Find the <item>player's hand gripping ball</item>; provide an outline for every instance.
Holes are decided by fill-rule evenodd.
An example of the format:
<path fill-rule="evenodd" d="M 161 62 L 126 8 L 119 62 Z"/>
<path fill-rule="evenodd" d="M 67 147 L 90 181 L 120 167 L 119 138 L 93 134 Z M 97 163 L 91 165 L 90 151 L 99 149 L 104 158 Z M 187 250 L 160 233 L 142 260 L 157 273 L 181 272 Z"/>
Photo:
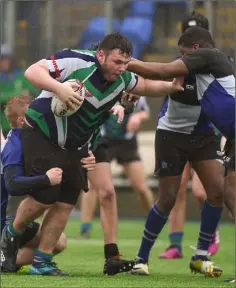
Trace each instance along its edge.
<path fill-rule="evenodd" d="M 73 110 L 72 110 L 62 101 L 54 94 L 52 98 L 51 105 L 51 109 L 53 113 L 54 114 L 59 117 L 68 117 L 74 114 L 81 106 L 85 97 L 85 93 L 86 93 L 84 85 L 79 81 L 75 79 L 72 79 L 67 81 L 68 82 L 75 82 L 78 84 L 78 88 L 77 86 L 74 91 L 78 93 L 78 97 L 83 100 L 81 100 L 79 105 L 76 105 L 75 109 Z"/>

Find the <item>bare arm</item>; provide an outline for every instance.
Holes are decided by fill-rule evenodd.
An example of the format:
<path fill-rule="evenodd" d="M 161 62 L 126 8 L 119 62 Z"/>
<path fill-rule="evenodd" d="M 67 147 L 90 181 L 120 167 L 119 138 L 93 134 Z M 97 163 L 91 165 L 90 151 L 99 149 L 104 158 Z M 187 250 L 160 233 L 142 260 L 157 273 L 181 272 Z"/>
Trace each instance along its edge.
<path fill-rule="evenodd" d="M 145 111 L 138 111 L 140 112 L 135 112 L 135 115 L 138 115 L 139 119 L 140 117 L 141 122 L 145 122 L 146 121 L 149 119 L 149 113 Z"/>
<path fill-rule="evenodd" d="M 142 77 L 150 79 L 163 79 L 172 78 L 180 76 L 185 76 L 189 74 L 189 70 L 188 69 L 182 60 L 179 59 L 169 63 L 163 63 L 145 62 L 134 59 L 133 59 L 129 62 L 128 69 L 128 70 L 142 76 Z"/>
<path fill-rule="evenodd" d="M 25 78 L 30 81 L 33 85 L 41 89 L 46 90 L 52 92 L 56 94 L 60 90 L 61 84 L 61 83 L 54 79 L 50 76 L 46 59 L 43 59 L 31 65 L 25 72 Z"/>
<path fill-rule="evenodd" d="M 174 79 L 172 82 L 164 81 L 153 80 L 145 79 L 139 76 L 137 85 L 135 87 L 131 92 L 142 96 L 143 95 L 150 97 L 162 97 L 168 95 L 166 94 L 171 94 L 178 91 L 184 91 L 183 86 L 182 88 L 183 79 L 181 78 Z"/>
<path fill-rule="evenodd" d="M 80 105 L 81 100 L 77 92 L 73 91 L 79 87 L 77 83 L 73 82 L 69 83 L 69 82 L 62 83 L 56 80 L 50 75 L 46 59 L 43 59 L 30 66 L 25 72 L 25 77 L 35 86 L 41 89 L 49 91 L 57 95 L 60 99 L 62 101 L 73 110 L 77 107 L 74 105 Z"/>

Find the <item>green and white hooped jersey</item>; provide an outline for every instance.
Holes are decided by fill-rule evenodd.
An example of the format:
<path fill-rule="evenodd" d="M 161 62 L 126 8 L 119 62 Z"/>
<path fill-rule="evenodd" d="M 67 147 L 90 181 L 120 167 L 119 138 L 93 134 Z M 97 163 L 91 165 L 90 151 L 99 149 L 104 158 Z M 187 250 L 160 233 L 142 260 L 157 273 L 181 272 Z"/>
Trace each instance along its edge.
<path fill-rule="evenodd" d="M 65 118 L 58 117 L 51 112 L 51 101 L 53 93 L 43 90 L 26 111 L 26 119 L 31 126 L 39 128 L 43 133 L 55 143 L 66 148 L 71 146 L 76 147 L 80 147 L 86 144 L 91 138 L 95 130 L 103 124 L 108 118 L 110 114 L 109 111 L 120 98 L 124 90 L 128 91 L 133 89 L 137 83 L 137 76 L 133 73 L 126 71 L 119 76 L 114 82 L 106 82 L 103 77 L 101 67 L 96 57 L 96 51 L 74 50 L 66 49 L 47 58 L 48 67 L 51 77 L 61 82 L 64 82 L 70 79 L 77 79 L 84 84 L 86 91 L 86 96 L 82 105 L 78 111 L 69 117 Z"/>

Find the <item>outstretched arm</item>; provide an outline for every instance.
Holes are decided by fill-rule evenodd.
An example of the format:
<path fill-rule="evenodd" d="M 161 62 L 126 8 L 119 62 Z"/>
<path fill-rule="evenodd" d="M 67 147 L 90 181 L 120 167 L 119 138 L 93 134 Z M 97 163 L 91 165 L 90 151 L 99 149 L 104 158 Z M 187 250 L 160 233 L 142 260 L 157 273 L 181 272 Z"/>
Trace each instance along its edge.
<path fill-rule="evenodd" d="M 132 93 L 137 94 L 142 96 L 143 95 L 150 97 L 162 97 L 168 94 L 171 94 L 180 91 L 184 91 L 184 90 L 183 86 L 182 88 L 183 78 L 177 78 L 172 81 L 173 82 L 166 81 L 162 81 L 145 79 L 139 76 L 138 78 L 138 82 L 134 89 L 130 91 L 132 91 Z"/>
<path fill-rule="evenodd" d="M 134 59 L 133 59 L 129 62 L 128 69 L 128 70 L 142 76 L 142 77 L 150 79 L 165 79 L 172 78 L 180 76 L 185 76 L 189 74 L 189 71 L 187 67 L 183 61 L 179 59 L 169 63 L 165 63 L 145 62 Z"/>

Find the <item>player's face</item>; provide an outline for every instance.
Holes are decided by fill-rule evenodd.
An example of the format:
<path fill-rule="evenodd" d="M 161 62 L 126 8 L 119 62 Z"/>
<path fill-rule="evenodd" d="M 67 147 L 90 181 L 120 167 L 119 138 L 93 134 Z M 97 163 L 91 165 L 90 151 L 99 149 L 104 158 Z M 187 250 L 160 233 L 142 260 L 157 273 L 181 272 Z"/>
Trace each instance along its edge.
<path fill-rule="evenodd" d="M 120 50 L 119 49 L 115 49 L 108 53 L 106 53 L 102 50 L 98 52 L 98 58 L 103 70 L 103 74 L 105 79 L 110 82 L 114 81 L 127 69 L 129 61 L 130 61 L 131 57 L 126 54 L 121 54 Z"/>
<path fill-rule="evenodd" d="M 189 52 L 193 51 L 199 48 L 199 44 L 195 44 L 191 47 L 186 47 L 182 45 L 179 46 L 179 50 L 181 55 L 183 56 Z"/>

